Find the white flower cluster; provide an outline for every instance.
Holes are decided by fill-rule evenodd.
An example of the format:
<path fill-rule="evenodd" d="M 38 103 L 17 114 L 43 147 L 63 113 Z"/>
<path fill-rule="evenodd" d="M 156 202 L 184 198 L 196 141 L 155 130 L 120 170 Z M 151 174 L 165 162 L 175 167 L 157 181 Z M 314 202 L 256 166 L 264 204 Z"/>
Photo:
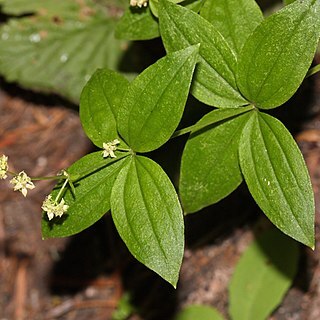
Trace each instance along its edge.
<path fill-rule="evenodd" d="M 0 158 L 0 179 L 7 179 L 7 174 L 14 175 L 10 182 L 13 186 L 13 191 L 20 191 L 25 198 L 27 195 L 28 189 L 32 190 L 36 187 L 33 183 L 31 178 L 23 171 L 17 174 L 9 171 L 8 162 L 8 157 L 3 154 Z M 63 190 L 68 182 L 71 183 L 69 180 L 69 176 L 66 171 L 62 171 L 59 175 L 62 175 L 66 177 L 65 181 L 56 199 L 54 201 L 51 195 L 48 195 L 45 199 L 42 205 L 42 209 L 46 212 L 49 219 L 50 220 L 56 217 L 60 217 L 68 210 L 69 206 L 64 202 L 66 201 L 62 198 L 59 203 L 58 200 Z M 117 139 L 107 144 L 105 152 L 112 157 L 115 157 L 114 152 L 116 149 L 116 144 L 121 143 Z"/>
<path fill-rule="evenodd" d="M 117 150 L 117 145 L 121 143 L 120 142 L 118 139 L 116 139 L 112 141 L 107 143 L 103 143 L 103 157 L 105 158 L 110 156 L 112 158 L 116 158 L 116 156 L 114 152 L 115 151 Z"/>
<path fill-rule="evenodd" d="M 19 191 L 24 195 L 22 196 L 26 197 L 28 190 L 26 189 L 30 189 L 31 190 L 35 188 L 35 186 L 31 180 L 31 178 L 23 171 L 20 172 L 20 173 L 13 177 L 10 181 L 11 184 L 13 184 L 14 191 Z"/>
<path fill-rule="evenodd" d="M 41 208 L 46 212 L 49 220 L 51 220 L 55 217 L 60 217 L 68 210 L 69 206 L 65 204 L 65 202 L 63 198 L 61 200 L 58 204 L 57 201 L 53 200 L 51 195 L 48 195 L 45 199 L 43 203 Z"/>
<path fill-rule="evenodd" d="M 8 157 L 4 155 L 2 155 L 0 159 L 0 179 L 5 179 L 7 178 L 8 164 Z"/>
<path fill-rule="evenodd" d="M 140 7 L 138 8 L 147 7 L 148 3 L 148 0 L 130 0 L 130 6 L 135 7 Z"/>

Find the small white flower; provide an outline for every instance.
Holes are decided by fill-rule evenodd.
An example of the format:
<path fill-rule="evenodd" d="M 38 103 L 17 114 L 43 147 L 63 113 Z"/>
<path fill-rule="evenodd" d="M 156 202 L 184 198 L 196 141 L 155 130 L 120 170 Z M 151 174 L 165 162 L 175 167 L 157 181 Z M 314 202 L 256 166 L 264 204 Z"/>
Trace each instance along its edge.
<path fill-rule="evenodd" d="M 20 172 L 20 173 L 10 180 L 10 183 L 14 185 L 14 191 L 21 191 L 21 192 L 25 198 L 27 194 L 27 189 L 34 189 L 35 187 L 29 176 L 23 171 Z"/>
<path fill-rule="evenodd" d="M 63 198 L 61 199 L 60 203 L 55 203 L 57 202 L 52 199 L 51 195 L 48 195 L 45 199 L 43 203 L 41 208 L 46 212 L 49 220 L 51 220 L 55 217 L 60 217 L 68 210 L 69 206 L 65 204 L 65 202 Z"/>
<path fill-rule="evenodd" d="M 138 8 L 147 7 L 148 3 L 148 0 L 130 0 L 130 6 L 135 7 L 140 7 Z"/>
<path fill-rule="evenodd" d="M 103 143 L 103 149 L 104 149 L 103 153 L 103 157 L 105 158 L 109 156 L 112 158 L 116 158 L 116 156 L 113 152 L 117 150 L 117 145 L 121 142 L 117 139 L 116 139 L 112 141 L 107 143 Z"/>
<path fill-rule="evenodd" d="M 5 179 L 7 178 L 8 164 L 8 157 L 4 155 L 2 155 L 0 159 L 0 179 Z"/>

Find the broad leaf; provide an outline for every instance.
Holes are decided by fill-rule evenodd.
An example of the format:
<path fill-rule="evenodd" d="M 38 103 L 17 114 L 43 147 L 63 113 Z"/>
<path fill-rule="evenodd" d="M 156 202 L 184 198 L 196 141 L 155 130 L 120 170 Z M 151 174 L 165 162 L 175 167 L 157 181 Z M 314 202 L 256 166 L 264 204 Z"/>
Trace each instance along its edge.
<path fill-rule="evenodd" d="M 283 0 L 284 4 L 287 5 L 292 3 L 296 1 L 297 0 Z"/>
<path fill-rule="evenodd" d="M 146 40 L 155 38 L 160 36 L 158 22 L 152 13 L 149 7 L 143 8 L 138 8 L 138 9 L 130 7 L 125 12 L 117 24 L 115 33 L 116 37 L 120 39 L 135 40 Z"/>
<path fill-rule="evenodd" d="M 144 152 L 151 151 L 158 148 L 169 139 L 180 122 L 188 95 L 195 64 L 197 62 L 199 46 L 196 45 L 174 53 L 169 54 L 152 65 L 139 75 L 130 85 L 123 100 L 118 119 L 118 128 L 121 135 L 129 146 L 135 151 L 140 152 Z"/>
<path fill-rule="evenodd" d="M 291 285 L 297 270 L 299 254 L 299 249 L 297 243 L 276 230 L 273 229 L 266 232 L 251 244 L 251 245 L 245 252 L 237 265 L 231 281 L 229 289 L 230 295 L 230 303 L 229 312 L 233 320 L 266 320 L 271 313 L 281 302 L 285 294 Z"/>
<path fill-rule="evenodd" d="M 129 7 L 125 12 L 117 24 L 115 33 L 116 37 L 120 39 L 133 40 L 146 40 L 156 38 L 160 36 L 158 20 L 158 1 L 149 1 L 149 6 L 141 8 L 137 8 Z M 196 12 L 200 12 L 199 11 L 203 3 L 203 0 L 189 0 L 184 2 L 181 4 Z M 176 3 L 181 1 L 171 1 Z"/>
<path fill-rule="evenodd" d="M 111 158 L 103 159 L 101 151 L 87 155 L 76 162 L 67 170 L 72 179 L 76 178 L 75 184 L 75 195 L 69 188 L 63 195 L 63 197 L 69 207 L 67 213 L 60 218 L 55 218 L 49 222 L 45 212 L 43 213 L 42 226 L 42 232 L 43 238 L 64 237 L 78 233 L 87 228 L 100 219 L 106 212 L 110 210 L 110 200 L 111 190 L 115 180 L 120 170 L 128 162 L 127 158 L 123 159 L 127 154 L 118 155 L 118 158 L 114 159 Z M 59 192 L 61 185 L 59 184 L 51 194 L 54 200 Z"/>
<path fill-rule="evenodd" d="M 74 10 L 79 10 L 79 3 L 82 11 L 89 10 L 92 3 L 92 0 L 85 0 L 80 2 L 72 0 L 59 1 L 47 0 L 0 0 L 1 10 L 3 13 L 11 15 L 21 15 L 36 12 L 42 13 L 42 14 L 46 12 L 51 14 L 52 16 L 58 14 L 58 16 L 62 12 L 73 14 Z M 113 7 L 113 11 L 116 8 L 120 10 L 125 8 L 128 4 L 128 0 L 100 0 L 99 3 L 104 6 L 108 5 Z"/>
<path fill-rule="evenodd" d="M 198 13 L 200 10 L 205 0 L 169 0 L 170 2 L 178 4 L 179 3 L 183 6 Z M 150 0 L 149 4 L 153 14 L 157 17 L 159 16 L 159 12 L 158 14 L 159 8 L 159 0 Z"/>
<path fill-rule="evenodd" d="M 305 0 L 295 2 L 267 18 L 255 29 L 254 33 L 250 36 L 245 44 L 239 59 L 237 78 L 238 85 L 243 95 L 259 108 L 268 109 L 276 107 L 287 101 L 297 90 L 304 78 L 311 64 L 316 50 L 320 35 L 320 0 Z"/>
<path fill-rule="evenodd" d="M 257 4 L 254 0 L 206 0 L 199 14 L 214 25 L 217 30 L 221 33 L 228 42 L 229 45 L 238 56 L 246 40 L 257 26 L 262 22 L 263 18 L 262 12 Z"/>
<path fill-rule="evenodd" d="M 179 5 L 163 0 L 159 7 L 160 31 L 165 47 L 168 52 L 179 50 L 188 46 L 200 43 L 200 61 L 196 69 L 195 76 L 192 87 L 192 93 L 196 98 L 205 103 L 214 106 L 224 108 L 241 106 L 247 104 L 247 102 L 238 91 L 235 79 L 236 59 L 234 52 L 231 50 L 223 36 L 216 30 L 212 24 L 194 12 Z"/>
<path fill-rule="evenodd" d="M 6 14 L 16 15 L 20 15 L 37 12 L 39 13 L 43 12 L 50 12 L 51 15 L 55 15 L 65 11 L 68 12 L 74 12 L 75 10 L 79 10 L 79 5 L 74 1 L 63 1 L 41 0 L 0 0 L 1 10 L 3 12 Z"/>
<path fill-rule="evenodd" d="M 256 202 L 271 221 L 274 224 L 282 231 L 293 238 L 313 248 L 314 244 L 314 199 L 313 192 L 308 172 L 302 155 L 297 145 L 292 137 L 283 124 L 271 116 L 261 113 L 255 112 L 247 124 L 243 131 L 240 143 L 240 163 L 242 172 L 249 189 Z"/>
<path fill-rule="evenodd" d="M 24 87 L 48 91 L 53 91 L 66 96 L 75 102 L 79 101 L 80 93 L 86 82 L 97 68 L 105 67 L 116 69 L 125 52 L 123 48 L 129 43 L 113 39 L 115 21 L 113 17 L 108 17 L 106 9 L 91 0 L 82 1 L 70 0 L 63 1 L 41 0 L 22 0 L 6 1 L 2 0 L 6 12 L 20 14 L 36 11 L 35 14 L 17 18 L 12 18 L 0 28 L 0 73 L 9 81 L 16 81 Z"/>
<path fill-rule="evenodd" d="M 173 319 L 176 320 L 194 320 L 198 319 L 205 320 L 223 320 L 223 318 L 221 314 L 215 309 L 209 306 L 203 305 L 189 305 L 177 314 L 177 316 Z"/>
<path fill-rule="evenodd" d="M 175 287 L 177 283 L 184 250 L 184 228 L 182 212 L 176 192 L 171 182 L 161 167 L 151 160 L 140 156 L 135 156 L 121 171 L 116 181 L 112 191 L 111 200 L 111 210 L 113 219 L 116 227 L 121 237 L 134 257 L 149 268 L 157 273 Z"/>
<path fill-rule="evenodd" d="M 234 109 L 222 109 L 213 111 L 202 118 L 198 123 L 200 125 L 207 122 L 216 123 L 190 135 L 190 137 L 183 152 L 181 165 L 180 186 L 179 190 L 182 203 L 185 212 L 196 212 L 202 208 L 217 202 L 227 196 L 239 186 L 243 179 L 240 169 L 238 157 L 238 146 L 242 130 L 248 118 L 249 114 L 239 115 L 245 111 L 243 107 Z"/>
<path fill-rule="evenodd" d="M 116 120 L 118 111 L 121 105 L 121 99 L 124 92 L 126 92 L 129 82 L 123 76 L 116 72 L 106 69 L 102 69 L 97 71 L 96 71 L 84 88 L 81 95 L 80 104 L 80 117 L 83 128 L 87 135 L 95 145 L 102 147 L 103 143 L 111 141 L 118 137 Z"/>

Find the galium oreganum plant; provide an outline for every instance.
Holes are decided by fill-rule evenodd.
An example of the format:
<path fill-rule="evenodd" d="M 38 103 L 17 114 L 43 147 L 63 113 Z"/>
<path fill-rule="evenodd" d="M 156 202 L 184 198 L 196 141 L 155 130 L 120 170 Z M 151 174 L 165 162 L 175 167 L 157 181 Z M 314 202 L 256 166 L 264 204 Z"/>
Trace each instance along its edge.
<path fill-rule="evenodd" d="M 146 69 L 131 82 L 119 73 L 106 69 L 97 70 L 82 91 L 80 105 L 80 117 L 85 133 L 100 150 L 83 157 L 65 171 L 67 176 L 62 178 L 43 204 L 42 232 L 44 238 L 69 236 L 87 228 L 109 211 L 121 237 L 134 257 L 176 287 L 184 249 L 184 229 L 183 214 L 193 213 L 226 197 L 245 181 L 255 201 L 272 223 L 285 234 L 314 249 L 314 196 L 307 168 L 299 148 L 289 132 L 281 122 L 266 112 L 280 106 L 291 98 L 306 77 L 319 71 L 318 67 L 309 70 L 319 41 L 320 33 L 320 0 L 297 0 L 265 19 L 255 0 L 202 0 L 188 1 L 149 0 L 145 1 L 131 1 L 131 5 L 139 7 L 134 10 L 128 10 L 120 21 L 116 33 L 118 37 L 130 37 L 134 39 L 146 39 L 161 36 L 167 55 Z M 145 154 L 162 146 L 170 139 L 184 134 L 190 134 L 182 155 L 178 195 L 172 183 L 162 168 Z M 212 107 L 212 111 L 192 126 L 177 131 L 189 93 L 202 102 Z"/>

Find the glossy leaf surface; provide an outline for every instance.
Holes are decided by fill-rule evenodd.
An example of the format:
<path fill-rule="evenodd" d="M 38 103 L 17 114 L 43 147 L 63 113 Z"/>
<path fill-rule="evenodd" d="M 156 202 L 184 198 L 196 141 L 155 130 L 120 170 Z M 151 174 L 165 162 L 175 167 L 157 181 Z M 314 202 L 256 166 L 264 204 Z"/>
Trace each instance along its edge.
<path fill-rule="evenodd" d="M 247 104 L 247 102 L 238 91 L 235 79 L 236 59 L 234 52 L 231 50 L 226 41 L 213 25 L 196 13 L 188 9 L 165 0 L 160 3 L 159 10 L 160 30 L 161 36 L 167 52 L 175 51 L 186 47 L 192 45 L 200 43 L 200 60 L 197 66 L 192 87 L 192 93 L 196 98 L 205 103 L 214 106 L 227 108 L 241 106 Z"/>
<path fill-rule="evenodd" d="M 254 0 L 206 0 L 199 14 L 207 20 L 221 33 L 228 42 L 229 46 L 239 55 L 244 43 L 256 27 L 262 22 L 263 18 L 262 12 L 257 4 Z"/>
<path fill-rule="evenodd" d="M 87 84 L 82 92 L 80 102 L 80 117 L 83 128 L 87 135 L 95 145 L 102 147 L 103 143 L 111 141 L 118 137 L 117 126 L 116 120 L 118 111 L 120 108 L 122 95 L 126 92 L 129 82 L 123 76 L 116 72 L 106 69 L 102 69 L 97 71 L 96 71 Z"/>
<path fill-rule="evenodd" d="M 239 141 L 242 130 L 248 118 L 249 114 L 240 115 L 246 111 L 241 108 L 234 109 L 218 109 L 204 116 L 198 123 L 214 122 L 216 123 L 201 130 L 191 134 L 183 152 L 181 165 L 180 184 L 179 191 L 184 210 L 187 213 L 195 212 L 222 199 L 228 195 L 238 187 L 243 180 L 239 165 L 238 154 Z"/>
<path fill-rule="evenodd" d="M 320 0 L 305 0 L 303 1 L 297 1 L 287 6 L 269 17 L 260 24 L 246 42 L 240 56 L 237 77 L 238 86 L 245 97 L 259 108 L 268 109 L 276 107 L 287 101 L 297 90 L 304 78 L 311 64 L 316 50 L 320 35 Z"/>
<path fill-rule="evenodd" d="M 314 196 L 308 172 L 302 155 L 296 143 L 290 134 L 281 122 L 270 116 L 265 114 L 256 112 L 252 116 L 243 131 L 240 143 L 240 163 L 242 172 L 249 189 L 256 202 L 271 221 L 276 226 L 287 235 L 311 247 L 314 247 Z"/>
<path fill-rule="evenodd" d="M 141 152 L 151 151 L 158 148 L 169 139 L 178 125 L 182 116 L 187 98 L 193 73 L 198 57 L 198 53 L 199 47 L 196 45 L 174 53 L 169 54 L 152 65 L 139 75 L 129 86 L 125 96 L 122 101 L 122 106 L 119 112 L 118 123 L 118 128 L 121 135 L 125 141 L 134 151 Z"/>
<path fill-rule="evenodd" d="M 176 192 L 170 180 L 160 166 L 151 160 L 147 158 L 139 156 L 135 156 L 131 160 L 121 171 L 112 190 L 111 201 L 111 206 L 112 216 L 116 227 L 121 237 L 134 257 L 174 286 L 176 286 L 183 255 L 184 245 L 184 227 L 182 211 L 180 205 Z"/>
<path fill-rule="evenodd" d="M 69 187 L 63 195 L 63 197 L 69 207 L 67 212 L 60 218 L 55 218 L 49 222 L 45 212 L 43 215 L 42 224 L 42 238 L 65 237 L 78 233 L 87 228 L 100 219 L 106 212 L 110 210 L 110 202 L 111 190 L 115 180 L 120 170 L 129 161 L 126 159 L 121 159 L 127 155 L 121 152 L 116 159 L 109 158 L 104 160 L 100 151 L 85 156 L 73 164 L 67 171 L 71 177 L 77 179 L 74 183 L 75 189 L 75 195 L 73 195 Z M 56 197 L 61 187 L 57 186 L 51 193 L 53 200 Z"/>
<path fill-rule="evenodd" d="M 297 243 L 277 230 L 273 229 L 266 232 L 252 243 L 249 248 L 245 251 L 237 265 L 232 278 L 229 289 L 230 297 L 230 303 L 229 312 L 233 320 L 266 320 L 271 313 L 281 302 L 285 294 L 292 283 L 297 271 L 299 255 L 299 249 Z"/>

